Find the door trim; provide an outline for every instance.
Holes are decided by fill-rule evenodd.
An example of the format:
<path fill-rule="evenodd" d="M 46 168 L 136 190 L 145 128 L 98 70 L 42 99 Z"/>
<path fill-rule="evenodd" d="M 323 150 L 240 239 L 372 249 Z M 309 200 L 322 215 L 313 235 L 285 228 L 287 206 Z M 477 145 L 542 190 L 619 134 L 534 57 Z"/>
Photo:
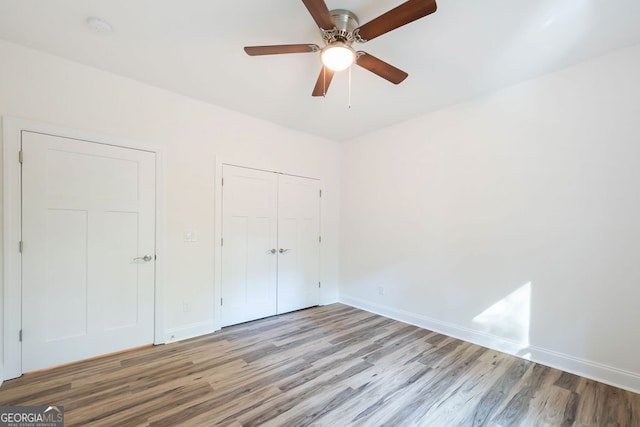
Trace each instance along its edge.
<path fill-rule="evenodd" d="M 164 331 L 163 288 L 164 282 L 165 228 L 165 211 L 164 156 L 161 148 L 153 145 L 143 144 L 120 138 L 33 121 L 4 116 L 2 120 L 3 134 L 3 245 L 3 274 L 2 335 L 4 366 L 0 366 L 0 380 L 19 377 L 22 373 L 22 351 L 19 339 L 19 332 L 21 328 L 21 289 L 22 285 L 21 270 L 21 256 L 18 249 L 21 238 L 21 170 L 18 158 L 21 145 L 21 133 L 25 131 L 138 150 L 156 153 L 156 227 L 155 231 L 156 247 L 154 319 L 154 344 L 165 343 Z"/>

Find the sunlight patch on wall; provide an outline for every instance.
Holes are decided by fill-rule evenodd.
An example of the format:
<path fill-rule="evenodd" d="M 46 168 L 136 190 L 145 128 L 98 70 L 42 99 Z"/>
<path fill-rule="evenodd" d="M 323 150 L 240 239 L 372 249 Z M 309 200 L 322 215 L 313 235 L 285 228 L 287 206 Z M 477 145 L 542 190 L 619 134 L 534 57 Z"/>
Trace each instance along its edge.
<path fill-rule="evenodd" d="M 514 353 L 529 346 L 530 315 L 531 295 L 531 283 L 530 281 L 488 308 L 484 311 L 472 319 L 472 324 L 474 329 L 485 333 L 508 341 L 514 344 L 514 348 L 508 349 Z"/>

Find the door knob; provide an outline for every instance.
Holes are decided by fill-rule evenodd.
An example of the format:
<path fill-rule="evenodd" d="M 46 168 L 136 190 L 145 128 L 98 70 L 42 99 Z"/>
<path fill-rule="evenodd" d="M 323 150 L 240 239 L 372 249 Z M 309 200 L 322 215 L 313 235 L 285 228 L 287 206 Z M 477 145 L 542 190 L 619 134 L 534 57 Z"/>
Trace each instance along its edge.
<path fill-rule="evenodd" d="M 270 253 L 274 254 L 278 251 L 274 248 L 270 250 Z"/>
<path fill-rule="evenodd" d="M 133 259 L 134 261 L 141 260 L 145 262 L 151 261 L 154 258 L 150 255 L 143 255 L 145 256 L 137 257 L 136 257 Z"/>
<path fill-rule="evenodd" d="M 280 248 L 279 250 L 279 254 L 280 253 L 282 254 L 287 252 L 291 249 L 286 249 Z"/>

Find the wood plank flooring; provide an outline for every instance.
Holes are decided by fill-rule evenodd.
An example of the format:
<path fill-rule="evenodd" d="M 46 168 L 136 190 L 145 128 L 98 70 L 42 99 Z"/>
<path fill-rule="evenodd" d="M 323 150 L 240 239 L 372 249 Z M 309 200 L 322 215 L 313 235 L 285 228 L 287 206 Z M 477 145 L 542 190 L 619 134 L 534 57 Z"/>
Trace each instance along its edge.
<path fill-rule="evenodd" d="M 329 426 L 640 426 L 640 395 L 596 382 L 340 304 L 332 304 L 226 328 L 213 334 L 177 343 L 141 349 L 30 374 L 4 383 L 0 390 L 0 405 L 64 405 L 67 426 Z"/>

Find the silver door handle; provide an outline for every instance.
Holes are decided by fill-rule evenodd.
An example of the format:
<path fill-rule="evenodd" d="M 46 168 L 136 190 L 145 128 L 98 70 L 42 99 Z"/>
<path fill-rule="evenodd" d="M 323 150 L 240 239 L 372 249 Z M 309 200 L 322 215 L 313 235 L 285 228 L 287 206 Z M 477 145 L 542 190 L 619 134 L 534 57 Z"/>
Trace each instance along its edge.
<path fill-rule="evenodd" d="M 288 252 L 291 249 L 286 249 L 281 248 L 279 249 L 279 253 L 282 253 L 280 254 Z"/>
<path fill-rule="evenodd" d="M 143 255 L 145 256 L 137 257 L 133 258 L 134 261 L 141 260 L 145 261 L 146 262 L 150 261 L 154 258 L 152 256 L 148 255 Z"/>
<path fill-rule="evenodd" d="M 274 248 L 270 250 L 270 253 L 274 254 L 278 251 Z"/>

